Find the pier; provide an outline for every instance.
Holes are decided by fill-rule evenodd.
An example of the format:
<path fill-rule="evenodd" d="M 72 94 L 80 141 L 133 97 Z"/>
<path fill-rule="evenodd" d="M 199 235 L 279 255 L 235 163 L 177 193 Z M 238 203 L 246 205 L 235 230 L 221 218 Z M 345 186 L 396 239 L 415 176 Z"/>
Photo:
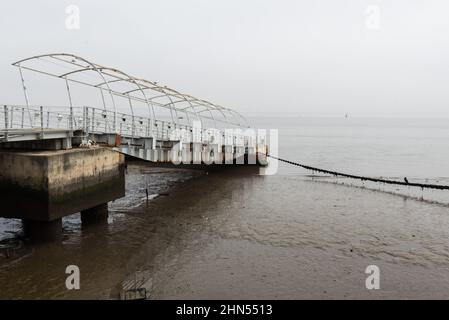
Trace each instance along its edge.
<path fill-rule="evenodd" d="M 0 217 L 22 219 L 26 236 L 35 241 L 59 239 L 62 229 L 62 217 L 80 212 L 83 225 L 107 221 L 107 203 L 124 196 L 126 158 L 132 157 L 147 161 L 149 165 L 206 169 L 215 166 L 243 165 L 262 166 L 267 164 L 267 140 L 265 132 L 251 129 L 245 118 L 236 111 L 177 91 L 150 81 L 130 76 L 122 71 L 93 63 L 83 58 L 70 54 L 46 54 L 18 61 L 12 65 L 18 67 L 26 105 L 4 105 L 0 107 L 0 195 L 3 207 Z M 64 106 L 47 106 L 31 104 L 29 92 L 24 75 L 26 70 L 59 79 L 64 82 L 69 103 Z M 72 89 L 74 85 L 85 87 L 99 94 L 103 106 L 76 106 Z"/>

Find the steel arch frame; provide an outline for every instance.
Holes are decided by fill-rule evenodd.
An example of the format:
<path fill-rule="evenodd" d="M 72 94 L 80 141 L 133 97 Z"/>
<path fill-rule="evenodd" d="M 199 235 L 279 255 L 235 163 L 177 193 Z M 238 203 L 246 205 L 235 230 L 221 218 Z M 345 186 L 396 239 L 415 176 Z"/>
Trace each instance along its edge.
<path fill-rule="evenodd" d="M 111 97 L 112 105 L 114 113 L 114 125 L 117 126 L 117 106 L 114 96 L 129 99 L 131 111 L 134 117 L 134 112 L 131 100 L 145 103 L 148 109 L 150 119 L 157 120 L 157 114 L 154 107 L 168 108 L 173 122 L 179 125 L 178 111 L 183 113 L 187 116 L 187 120 L 190 124 L 190 119 L 189 114 L 194 116 L 201 121 L 206 119 L 212 120 L 217 128 L 217 121 L 230 126 L 243 127 L 249 127 L 247 119 L 235 110 L 223 107 L 205 100 L 197 98 L 188 94 L 184 94 L 170 88 L 145 79 L 135 77 L 117 69 L 103 66 L 76 55 L 67 53 L 52 53 L 33 56 L 18 61 L 11 64 L 14 66 L 46 75 L 65 79 L 68 81 L 101 89 L 103 102 L 104 100 L 103 91 L 107 91 Z M 52 73 L 47 68 L 34 68 L 28 65 L 37 60 L 55 64 L 64 63 L 63 67 L 78 67 L 68 72 L 61 74 Z M 82 74 L 88 72 L 95 72 L 103 81 L 92 83 L 75 79 L 71 75 L 79 73 Z M 136 88 L 124 92 L 111 89 L 111 84 L 121 82 L 130 84 Z M 159 103 L 154 100 L 164 98 L 168 99 L 168 103 Z M 218 119 L 214 117 L 213 112 L 217 112 L 221 115 L 222 119 Z M 142 97 L 130 94 L 138 91 L 141 93 Z M 177 107 L 179 103 L 187 103 L 189 106 Z M 156 91 L 160 95 L 153 96 L 149 96 L 145 92 L 154 94 Z M 202 114 L 209 111 L 210 117 Z M 104 101 L 104 108 L 107 109 L 106 103 Z"/>

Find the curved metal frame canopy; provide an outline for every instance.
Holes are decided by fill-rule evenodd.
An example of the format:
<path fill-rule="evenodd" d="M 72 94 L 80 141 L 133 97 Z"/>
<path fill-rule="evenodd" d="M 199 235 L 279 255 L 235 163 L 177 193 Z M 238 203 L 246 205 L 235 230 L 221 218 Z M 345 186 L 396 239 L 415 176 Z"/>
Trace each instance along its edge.
<path fill-rule="evenodd" d="M 111 98 L 113 110 L 116 114 L 117 108 L 114 96 L 122 97 L 129 100 L 130 107 L 132 115 L 134 115 L 134 109 L 131 101 L 135 101 L 143 103 L 147 105 L 149 118 L 157 121 L 157 114 L 155 111 L 155 107 L 165 108 L 169 110 L 172 122 L 179 124 L 180 119 L 179 114 L 185 114 L 189 125 L 194 118 L 200 121 L 206 119 L 213 122 L 217 128 L 217 122 L 227 125 L 242 127 L 249 127 L 248 122 L 242 115 L 234 110 L 197 98 L 187 94 L 183 94 L 166 86 L 162 86 L 154 82 L 134 77 L 127 74 L 117 69 L 103 66 L 89 61 L 81 57 L 72 54 L 60 53 L 33 56 L 13 63 L 13 66 L 19 67 L 20 71 L 24 69 L 40 73 L 46 75 L 58 78 L 65 79 L 68 87 L 68 82 L 72 82 L 100 89 L 104 107 L 107 110 L 103 92 L 108 92 Z M 43 61 L 55 64 L 70 71 L 63 73 L 52 72 L 49 68 L 37 67 L 32 63 L 38 61 Z M 89 73 L 93 72 L 97 74 L 99 78 L 95 78 L 91 81 L 75 79 L 74 75 L 82 73 Z M 123 91 L 113 90 L 111 85 L 114 83 L 131 84 L 130 90 Z M 134 93 L 140 93 L 138 96 Z"/>

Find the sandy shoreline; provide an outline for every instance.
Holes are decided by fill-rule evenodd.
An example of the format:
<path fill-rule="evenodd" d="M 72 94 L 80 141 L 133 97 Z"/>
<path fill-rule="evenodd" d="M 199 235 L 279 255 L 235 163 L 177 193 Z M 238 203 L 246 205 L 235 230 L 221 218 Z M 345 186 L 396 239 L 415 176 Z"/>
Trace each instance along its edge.
<path fill-rule="evenodd" d="M 63 243 L 31 247 L 26 254 L 0 263 L 0 298 L 101 299 L 117 299 L 124 285 L 137 282 L 139 287 L 146 287 L 149 299 L 298 299 L 321 298 L 335 299 L 364 298 L 447 298 L 446 289 L 449 285 L 449 249 L 445 242 L 449 228 L 448 208 L 390 194 L 326 183 L 316 183 L 297 176 L 261 176 L 236 170 L 211 173 L 192 180 L 192 173 L 138 168 L 131 165 L 128 173 L 127 196 L 111 205 L 109 224 L 81 229 L 76 215 L 65 222 Z M 77 264 L 81 271 L 81 291 L 67 291 L 64 285 L 66 276 L 64 270 L 68 264 Z M 365 268 L 371 264 L 379 265 L 382 275 L 381 290 L 370 291 L 365 288 Z M 169 191 L 167 196 L 158 197 L 146 204 L 143 199 L 149 182 L 153 193 Z"/>

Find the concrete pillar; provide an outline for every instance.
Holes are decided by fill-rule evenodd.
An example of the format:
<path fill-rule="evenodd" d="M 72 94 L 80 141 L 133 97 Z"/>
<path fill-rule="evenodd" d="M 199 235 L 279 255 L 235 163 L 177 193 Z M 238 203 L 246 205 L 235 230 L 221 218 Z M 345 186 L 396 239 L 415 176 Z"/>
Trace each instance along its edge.
<path fill-rule="evenodd" d="M 234 147 L 231 145 L 223 145 L 222 148 L 223 159 L 225 164 L 233 164 L 234 158 Z"/>
<path fill-rule="evenodd" d="M 246 148 L 245 159 L 245 164 L 247 164 L 252 165 L 257 163 L 257 161 L 256 152 L 254 147 L 248 147 Z"/>
<path fill-rule="evenodd" d="M 196 142 L 192 142 L 190 148 L 190 149 L 192 152 L 192 163 L 195 164 L 201 164 L 202 162 L 202 143 Z"/>
<path fill-rule="evenodd" d="M 24 228 L 27 235 L 37 240 L 57 239 L 61 232 L 61 218 L 68 215 L 83 211 L 84 221 L 97 220 L 107 220 L 107 203 L 125 195 L 124 155 L 106 148 L 80 148 L 67 150 L 49 151 L 0 151 L 0 217 L 9 218 L 16 218 L 24 220 Z"/>
<path fill-rule="evenodd" d="M 107 223 L 108 215 L 108 203 L 104 203 L 97 206 L 84 210 L 81 211 L 81 220 L 83 225 L 87 225 L 95 223 Z"/>
<path fill-rule="evenodd" d="M 37 221 L 25 219 L 22 220 L 23 228 L 26 239 L 27 238 L 34 242 L 40 242 L 60 240 L 62 236 L 62 218 L 61 218 L 50 221 Z"/>

